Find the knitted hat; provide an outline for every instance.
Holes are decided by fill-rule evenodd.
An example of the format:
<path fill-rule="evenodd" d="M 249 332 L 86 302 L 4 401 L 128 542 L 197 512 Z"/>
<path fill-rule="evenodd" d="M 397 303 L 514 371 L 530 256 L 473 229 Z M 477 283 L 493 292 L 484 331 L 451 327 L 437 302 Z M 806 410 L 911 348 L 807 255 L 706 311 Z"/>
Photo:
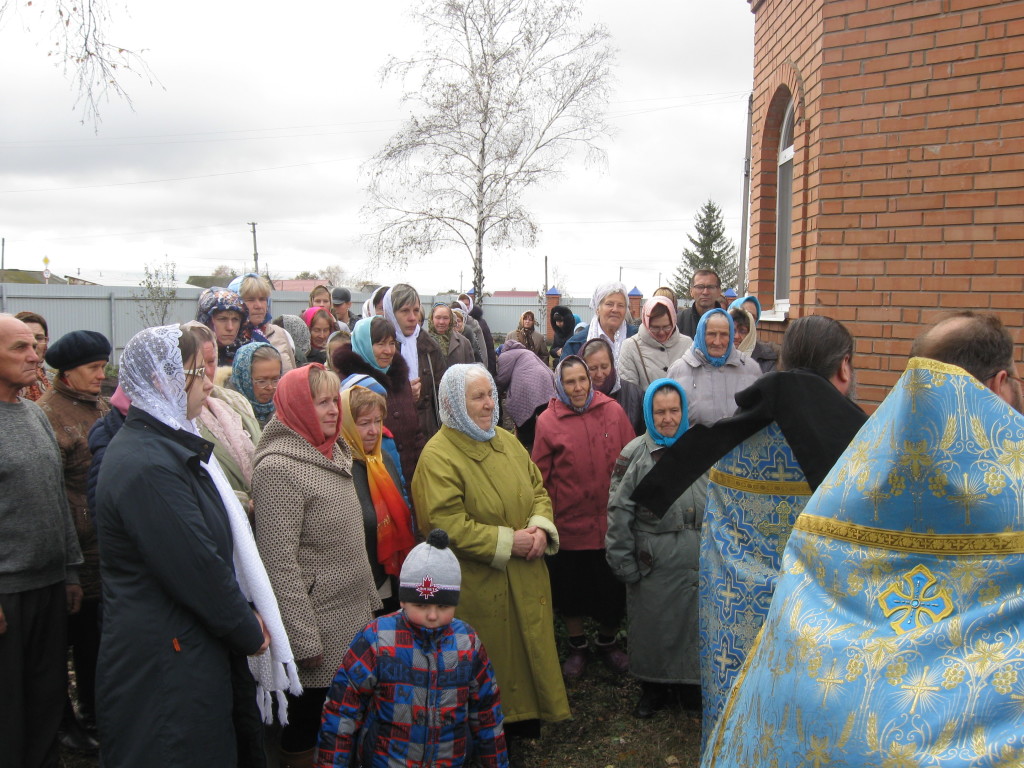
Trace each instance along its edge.
<path fill-rule="evenodd" d="M 101 360 L 109 360 L 111 353 L 111 345 L 104 335 L 95 331 L 80 330 L 67 333 L 47 348 L 45 359 L 47 364 L 61 372 L 70 370 L 77 367 Z"/>
<path fill-rule="evenodd" d="M 401 569 L 399 591 L 399 600 L 403 602 L 454 606 L 458 604 L 461 585 L 461 570 L 457 559 L 448 547 L 448 535 L 443 529 L 433 529 L 425 541 L 413 548 L 406 558 Z"/>

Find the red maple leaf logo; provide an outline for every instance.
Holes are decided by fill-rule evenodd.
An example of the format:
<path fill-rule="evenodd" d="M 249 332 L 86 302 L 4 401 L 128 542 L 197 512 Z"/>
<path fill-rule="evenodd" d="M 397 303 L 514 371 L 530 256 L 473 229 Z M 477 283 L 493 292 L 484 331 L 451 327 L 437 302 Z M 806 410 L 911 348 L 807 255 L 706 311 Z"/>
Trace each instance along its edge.
<path fill-rule="evenodd" d="M 428 599 L 434 596 L 441 589 L 437 586 L 433 584 L 431 576 L 425 576 L 422 581 L 420 586 L 416 587 L 416 591 L 420 594 L 421 597 Z"/>

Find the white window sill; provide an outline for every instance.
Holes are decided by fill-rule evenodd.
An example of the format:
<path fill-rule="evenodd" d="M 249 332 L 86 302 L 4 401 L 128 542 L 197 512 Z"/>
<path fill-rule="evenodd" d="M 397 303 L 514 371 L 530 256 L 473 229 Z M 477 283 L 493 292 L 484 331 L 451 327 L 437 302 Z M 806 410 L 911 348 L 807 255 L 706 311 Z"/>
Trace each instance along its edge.
<path fill-rule="evenodd" d="M 786 321 L 788 317 L 789 305 L 785 305 L 783 306 L 777 306 L 771 309 L 763 311 L 758 321 L 759 322 L 771 322 L 781 323 Z"/>

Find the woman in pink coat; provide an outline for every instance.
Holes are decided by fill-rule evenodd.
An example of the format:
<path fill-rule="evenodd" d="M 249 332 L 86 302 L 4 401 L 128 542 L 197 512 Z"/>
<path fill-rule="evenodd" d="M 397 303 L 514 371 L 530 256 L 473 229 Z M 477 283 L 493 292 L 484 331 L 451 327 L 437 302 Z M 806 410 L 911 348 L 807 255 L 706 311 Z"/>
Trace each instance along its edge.
<path fill-rule="evenodd" d="M 625 609 L 625 592 L 608 567 L 604 552 L 610 480 L 621 449 L 636 436 L 627 416 L 614 400 L 593 388 L 586 362 L 572 354 L 563 359 L 555 371 L 556 398 L 552 398 L 547 409 L 538 417 L 532 458 L 539 467 L 552 502 L 561 544 L 558 554 L 548 557 L 554 605 L 564 620 L 569 636 L 570 654 L 561 668 L 568 679 L 579 678 L 588 662 L 589 649 L 584 630 L 584 617 L 589 616 L 599 624 L 595 648 L 610 668 L 620 673 L 628 670 L 628 659 L 615 640 Z"/>

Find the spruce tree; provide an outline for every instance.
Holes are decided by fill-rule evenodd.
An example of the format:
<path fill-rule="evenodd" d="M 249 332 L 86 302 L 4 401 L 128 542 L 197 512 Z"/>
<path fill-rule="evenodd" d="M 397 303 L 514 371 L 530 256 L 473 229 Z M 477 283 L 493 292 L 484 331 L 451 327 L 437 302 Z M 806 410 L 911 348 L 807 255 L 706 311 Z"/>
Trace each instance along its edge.
<path fill-rule="evenodd" d="M 680 297 L 689 297 L 694 272 L 701 269 L 712 269 L 720 276 L 722 291 L 731 288 L 738 288 L 737 250 L 734 244 L 725 235 L 725 228 L 721 209 L 713 200 L 709 199 L 694 216 L 694 226 L 696 234 L 687 236 L 691 246 L 683 250 L 681 263 L 673 275 L 673 288 Z"/>

